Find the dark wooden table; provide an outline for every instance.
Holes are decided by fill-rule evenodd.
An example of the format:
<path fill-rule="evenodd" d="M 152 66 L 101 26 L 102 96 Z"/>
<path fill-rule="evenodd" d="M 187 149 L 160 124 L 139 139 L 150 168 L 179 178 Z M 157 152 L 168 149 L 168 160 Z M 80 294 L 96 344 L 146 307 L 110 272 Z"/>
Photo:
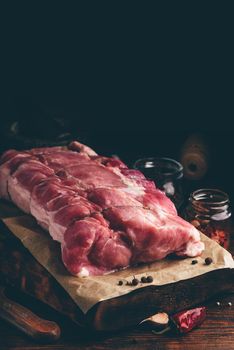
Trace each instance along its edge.
<path fill-rule="evenodd" d="M 7 350 L 11 349 L 20 350 L 53 350 L 96 349 L 100 350 L 105 349 L 148 349 L 152 350 L 157 349 L 178 349 L 191 350 L 195 349 L 226 350 L 234 350 L 234 289 L 229 293 L 218 297 L 207 302 L 207 317 L 203 324 L 198 328 L 185 335 L 180 336 L 170 331 L 167 333 L 160 335 L 153 334 L 151 329 L 143 329 L 139 327 L 116 333 L 100 334 L 93 334 L 90 332 L 85 333 L 66 320 L 61 318 L 57 315 L 55 320 L 61 327 L 62 331 L 62 335 L 59 341 L 54 344 L 39 344 L 27 337 L 12 326 L 0 319 L 0 350 Z M 234 251 L 234 241 L 232 238 L 231 248 L 232 254 Z M 215 303 L 218 301 L 222 304 L 219 306 Z M 232 306 L 227 305 L 231 302 Z"/>

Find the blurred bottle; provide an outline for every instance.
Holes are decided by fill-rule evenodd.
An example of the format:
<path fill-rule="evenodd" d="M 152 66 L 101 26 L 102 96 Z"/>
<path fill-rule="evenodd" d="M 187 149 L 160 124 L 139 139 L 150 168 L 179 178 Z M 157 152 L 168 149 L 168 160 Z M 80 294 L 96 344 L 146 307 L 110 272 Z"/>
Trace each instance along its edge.
<path fill-rule="evenodd" d="M 210 158 L 209 143 L 207 139 L 204 135 L 198 133 L 190 135 L 185 142 L 182 148 L 180 157 L 180 161 L 183 166 L 184 170 L 184 177 L 189 180 L 201 180 L 206 174 L 209 168 Z"/>

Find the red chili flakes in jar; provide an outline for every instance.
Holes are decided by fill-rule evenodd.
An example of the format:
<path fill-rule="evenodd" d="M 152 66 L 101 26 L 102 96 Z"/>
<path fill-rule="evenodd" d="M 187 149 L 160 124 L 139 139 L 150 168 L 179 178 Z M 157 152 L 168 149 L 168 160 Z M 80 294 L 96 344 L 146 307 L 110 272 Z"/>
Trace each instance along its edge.
<path fill-rule="evenodd" d="M 196 191 L 191 194 L 189 199 L 189 203 L 185 211 L 185 218 L 189 221 L 200 231 L 218 243 L 227 250 L 229 247 L 229 242 L 231 230 L 231 212 L 230 207 L 229 198 L 227 194 L 219 190 L 215 189 L 201 189 Z"/>

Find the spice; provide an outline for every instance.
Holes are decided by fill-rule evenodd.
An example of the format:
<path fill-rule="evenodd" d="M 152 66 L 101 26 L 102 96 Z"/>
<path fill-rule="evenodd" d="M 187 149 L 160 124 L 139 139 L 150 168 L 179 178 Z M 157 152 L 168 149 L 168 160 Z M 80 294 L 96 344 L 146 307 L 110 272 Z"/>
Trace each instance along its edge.
<path fill-rule="evenodd" d="M 165 330 L 168 326 L 169 322 L 169 318 L 168 314 L 164 313 L 158 313 L 148 318 L 141 322 L 141 326 L 142 326 L 148 329 L 151 328 L 151 330 L 153 329 L 159 331 Z"/>
<path fill-rule="evenodd" d="M 196 260 L 192 260 L 191 264 L 193 265 L 198 263 L 198 261 Z"/>
<path fill-rule="evenodd" d="M 139 280 L 136 278 L 135 277 L 132 281 L 132 285 L 135 286 L 139 284 Z"/>
<path fill-rule="evenodd" d="M 204 307 L 199 307 L 189 310 L 180 312 L 172 316 L 171 319 L 173 323 L 176 327 L 179 332 L 182 333 L 186 333 L 188 332 L 199 325 L 203 322 L 206 316 L 206 308 Z"/>
<path fill-rule="evenodd" d="M 118 283 L 118 285 L 121 285 L 119 286 L 123 285 L 123 281 L 121 279 Z"/>
<path fill-rule="evenodd" d="M 140 280 L 134 277 L 131 282 L 127 281 L 126 284 L 126 285 L 133 286 L 137 286 L 140 282 L 145 283 L 151 283 L 153 282 L 153 278 L 150 274 L 150 276 L 143 276 L 142 275 L 141 280 Z M 123 281 L 120 281 L 119 280 L 118 285 L 122 285 L 123 283 Z"/>
<path fill-rule="evenodd" d="M 153 277 L 151 276 L 147 276 L 146 280 L 147 278 L 147 283 L 152 283 L 153 281 Z"/>
<path fill-rule="evenodd" d="M 217 306 L 220 306 L 221 304 L 218 300 L 216 303 Z"/>
<path fill-rule="evenodd" d="M 232 302 L 228 302 L 228 306 L 231 307 L 232 306 Z"/>
<path fill-rule="evenodd" d="M 232 231 L 231 212 L 230 207 L 229 198 L 227 194 L 219 190 L 215 189 L 199 189 L 192 193 L 191 194 L 186 208 L 183 213 L 184 217 L 200 231 L 226 249 L 228 249 L 230 240 L 230 234 Z"/>
<path fill-rule="evenodd" d="M 223 230 L 221 230 L 215 229 L 217 230 L 213 230 L 210 234 L 210 238 L 214 240 L 222 246 L 222 247 L 227 248 L 228 248 L 229 245 L 227 233 Z"/>
<path fill-rule="evenodd" d="M 205 264 L 208 265 L 209 265 L 213 262 L 212 258 L 208 257 L 205 259 Z"/>
<path fill-rule="evenodd" d="M 152 330 L 152 333 L 157 334 L 162 334 L 168 331 L 173 328 L 174 328 L 182 334 L 187 333 L 202 323 L 206 317 L 206 308 L 204 307 L 199 307 L 197 308 L 196 308 L 180 312 L 170 317 L 170 323 L 165 323 L 164 327 L 160 328 L 158 328 L 159 331 Z M 163 313 L 159 314 L 157 314 L 146 320 L 146 321 L 151 319 L 157 316 L 157 315 L 167 315 Z M 159 322 L 154 320 L 154 325 L 155 325 Z M 160 317 L 161 320 L 161 316 Z"/>
<path fill-rule="evenodd" d="M 142 276 L 141 279 L 142 284 L 143 283 L 147 283 L 147 277 L 146 276 Z"/>
<path fill-rule="evenodd" d="M 200 224 L 201 223 L 197 220 L 192 220 L 191 223 L 194 227 L 199 228 Z"/>

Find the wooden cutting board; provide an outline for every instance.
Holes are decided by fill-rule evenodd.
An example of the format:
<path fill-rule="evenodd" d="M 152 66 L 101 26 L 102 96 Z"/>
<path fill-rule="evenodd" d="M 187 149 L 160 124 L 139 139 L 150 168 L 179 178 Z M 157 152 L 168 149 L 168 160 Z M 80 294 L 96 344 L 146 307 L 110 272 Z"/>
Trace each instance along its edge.
<path fill-rule="evenodd" d="M 214 296 L 224 291 L 231 289 L 234 279 L 234 270 L 226 269 L 220 269 L 206 273 L 197 277 L 160 286 L 150 285 L 144 288 L 139 288 L 125 295 L 113 298 L 100 302 L 93 307 L 85 315 L 61 286 L 49 273 L 43 266 L 39 264 L 29 252 L 15 236 L 1 222 L 0 229 L 1 238 L 0 243 L 0 281 L 8 284 L 38 299 L 51 306 L 58 311 L 66 315 L 83 327 L 91 327 L 97 331 L 115 330 L 137 324 L 147 317 L 160 311 L 166 312 L 170 314 L 202 303 L 209 298 Z"/>

